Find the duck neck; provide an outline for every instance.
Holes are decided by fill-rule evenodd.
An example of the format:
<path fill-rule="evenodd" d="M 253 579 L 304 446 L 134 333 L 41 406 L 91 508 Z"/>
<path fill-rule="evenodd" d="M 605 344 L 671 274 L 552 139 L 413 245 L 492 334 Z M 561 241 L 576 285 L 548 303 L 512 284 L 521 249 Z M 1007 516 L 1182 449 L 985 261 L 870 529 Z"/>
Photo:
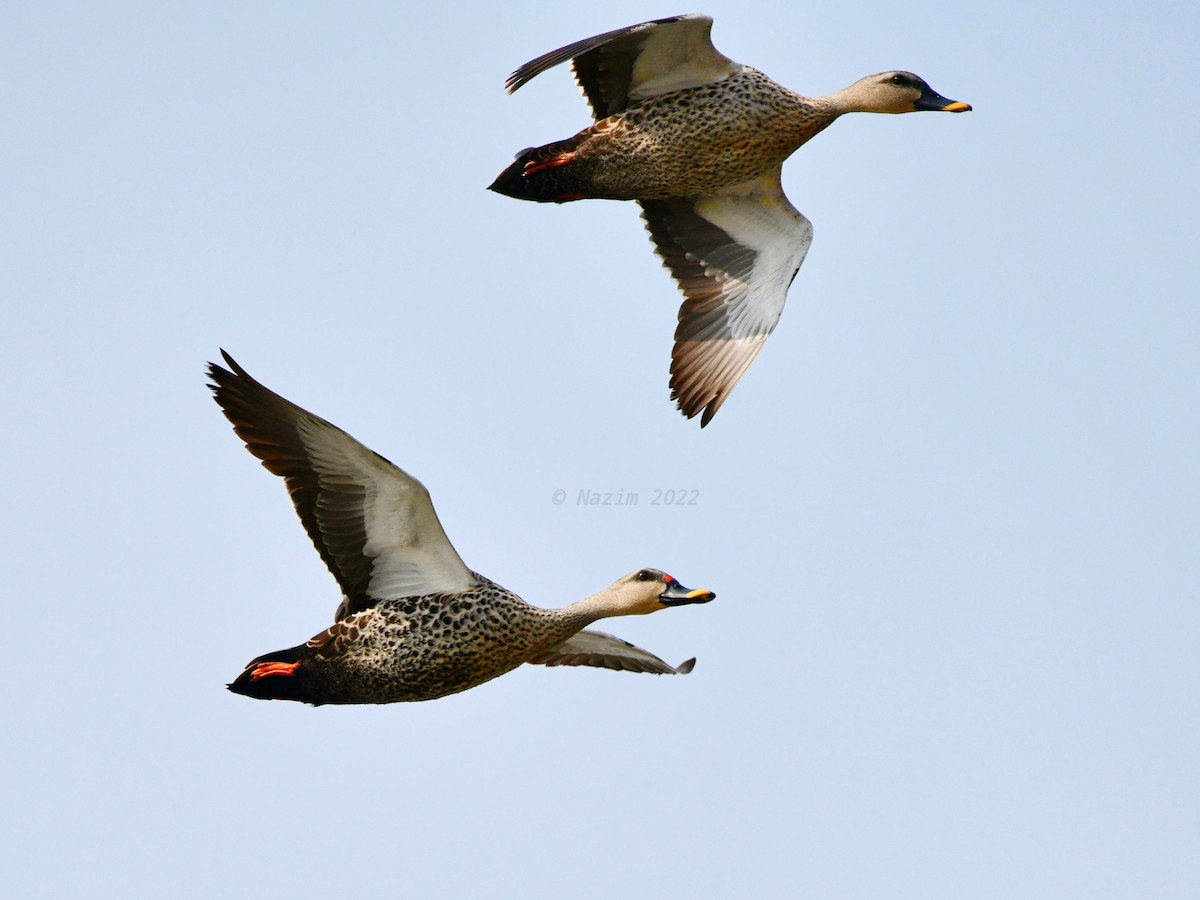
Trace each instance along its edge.
<path fill-rule="evenodd" d="M 588 626 L 600 619 L 626 613 L 614 608 L 610 595 L 605 591 L 596 594 L 558 610 L 557 618 L 569 627 L 573 627 L 576 631 Z"/>
<path fill-rule="evenodd" d="M 640 590 L 626 583 L 614 585 L 583 600 L 554 611 L 555 618 L 564 628 L 572 629 L 571 633 L 582 629 L 600 619 L 621 616 L 644 615 L 659 607 L 648 598 L 644 587 Z"/>
<path fill-rule="evenodd" d="M 791 119 L 792 142 L 801 145 L 831 125 L 845 110 L 838 107 L 828 98 L 822 97 L 816 98 L 804 97 L 795 93 L 794 113 Z"/>
<path fill-rule="evenodd" d="M 830 111 L 830 121 L 839 116 L 847 113 L 864 112 L 879 112 L 877 100 L 864 90 L 861 81 L 818 100 Z"/>

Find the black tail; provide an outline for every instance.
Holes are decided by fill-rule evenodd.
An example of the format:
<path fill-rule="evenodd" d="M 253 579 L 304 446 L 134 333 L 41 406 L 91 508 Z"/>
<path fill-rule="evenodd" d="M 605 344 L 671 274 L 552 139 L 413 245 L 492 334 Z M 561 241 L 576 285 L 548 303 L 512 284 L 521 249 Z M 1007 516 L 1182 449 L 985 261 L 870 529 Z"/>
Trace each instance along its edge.
<path fill-rule="evenodd" d="M 305 644 L 292 648 L 261 656 L 250 662 L 243 671 L 227 688 L 232 692 L 257 699 L 271 699 L 292 700 L 318 705 L 324 702 L 314 696 L 312 675 L 305 662 L 312 654 Z"/>
<path fill-rule="evenodd" d="M 588 186 L 580 179 L 578 171 L 570 160 L 570 155 L 585 137 L 578 135 L 569 139 L 535 148 L 529 148 L 519 153 L 513 163 L 502 172 L 488 188 L 493 191 L 518 199 L 540 202 L 567 202 L 592 196 Z"/>

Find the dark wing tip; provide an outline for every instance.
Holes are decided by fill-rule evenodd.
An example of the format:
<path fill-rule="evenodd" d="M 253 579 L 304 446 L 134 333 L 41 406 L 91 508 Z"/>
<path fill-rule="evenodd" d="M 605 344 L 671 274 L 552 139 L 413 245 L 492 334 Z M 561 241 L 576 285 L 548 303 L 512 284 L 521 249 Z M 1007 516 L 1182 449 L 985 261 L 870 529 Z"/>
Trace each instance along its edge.
<path fill-rule="evenodd" d="M 246 372 L 233 358 L 229 353 L 222 348 L 219 349 L 222 359 L 229 368 L 229 374 L 234 374 L 246 376 Z M 209 361 L 208 365 L 210 373 L 217 371 L 223 371 L 220 365 Z"/>
<path fill-rule="evenodd" d="M 690 674 L 694 668 L 697 659 L 694 657 L 685 661 L 676 667 L 676 674 Z"/>
<path fill-rule="evenodd" d="M 702 429 L 708 426 L 730 394 L 732 386 L 723 380 L 714 378 L 708 367 L 699 367 L 679 364 L 678 352 L 672 354 L 672 364 L 670 385 L 671 397 L 682 415 L 689 419 L 700 416 L 700 425 Z M 733 381 L 734 386 L 740 378 Z"/>
<path fill-rule="evenodd" d="M 677 408 L 682 416 L 690 420 L 700 414 L 700 428 L 705 428 L 711 422 L 725 397 L 713 398 L 702 405 L 700 401 L 693 398 L 685 398 L 673 391 L 671 399 L 675 400 Z"/>
<path fill-rule="evenodd" d="M 210 361 L 207 367 L 207 373 L 212 383 L 207 386 L 217 395 L 224 389 L 229 388 L 234 382 L 245 380 L 254 384 L 258 384 L 234 358 L 222 348 L 218 349 L 228 369 L 224 368 L 218 364 Z M 216 401 L 220 403 L 219 395 Z"/>

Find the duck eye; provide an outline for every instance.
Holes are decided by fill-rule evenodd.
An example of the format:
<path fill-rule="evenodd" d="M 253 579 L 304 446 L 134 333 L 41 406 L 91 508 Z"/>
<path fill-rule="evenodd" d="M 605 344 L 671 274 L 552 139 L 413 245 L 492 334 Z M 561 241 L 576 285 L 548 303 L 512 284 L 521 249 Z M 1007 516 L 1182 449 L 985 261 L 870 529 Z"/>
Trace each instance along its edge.
<path fill-rule="evenodd" d="M 907 86 L 907 80 L 904 76 L 899 74 L 895 74 L 890 78 L 891 83 L 900 86 Z"/>
<path fill-rule="evenodd" d="M 649 570 L 641 570 L 637 575 L 637 580 L 642 581 L 646 581 L 653 580 L 654 576 Z"/>

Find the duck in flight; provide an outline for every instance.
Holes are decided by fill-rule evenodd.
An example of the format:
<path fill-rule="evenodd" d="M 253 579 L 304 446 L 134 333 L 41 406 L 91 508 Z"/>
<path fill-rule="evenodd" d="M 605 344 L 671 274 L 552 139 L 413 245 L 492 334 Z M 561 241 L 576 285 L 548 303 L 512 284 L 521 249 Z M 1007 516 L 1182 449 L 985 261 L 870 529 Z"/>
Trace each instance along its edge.
<path fill-rule="evenodd" d="M 250 452 L 272 473 L 282 476 L 303 526 L 344 594 L 333 625 L 305 643 L 253 659 L 228 689 L 254 698 L 296 700 L 315 705 L 385 703 L 433 699 L 475 687 L 525 663 L 587 666 L 659 674 L 690 673 L 695 659 L 673 667 L 651 653 L 588 626 L 603 617 L 646 614 L 669 608 L 712 601 L 714 592 L 688 589 L 668 574 L 650 567 L 630 574 L 599 593 L 561 609 L 541 609 L 467 568 L 447 538 L 424 485 L 337 427 L 268 390 L 222 351 L 227 368 L 211 363 L 208 370 L 215 399 Z"/>
<path fill-rule="evenodd" d="M 921 78 L 907 71 L 891 71 L 869 76 L 827 97 L 806 97 L 781 86 L 757 70 L 726 58 L 710 43 L 711 17 L 683 15 L 642 23 L 575 42 L 524 64 L 507 79 L 510 94 L 545 70 L 568 60 L 594 114 L 594 124 L 568 139 L 522 151 L 489 188 L 517 199 L 558 203 L 590 198 L 638 201 L 653 244 L 683 294 L 672 357 L 670 389 L 682 413 L 707 425 L 762 349 L 779 320 L 790 285 L 804 259 L 812 238 L 812 224 L 786 199 L 781 186 L 781 165 L 794 151 L 845 113 L 965 112 L 972 106 L 940 96 Z"/>

